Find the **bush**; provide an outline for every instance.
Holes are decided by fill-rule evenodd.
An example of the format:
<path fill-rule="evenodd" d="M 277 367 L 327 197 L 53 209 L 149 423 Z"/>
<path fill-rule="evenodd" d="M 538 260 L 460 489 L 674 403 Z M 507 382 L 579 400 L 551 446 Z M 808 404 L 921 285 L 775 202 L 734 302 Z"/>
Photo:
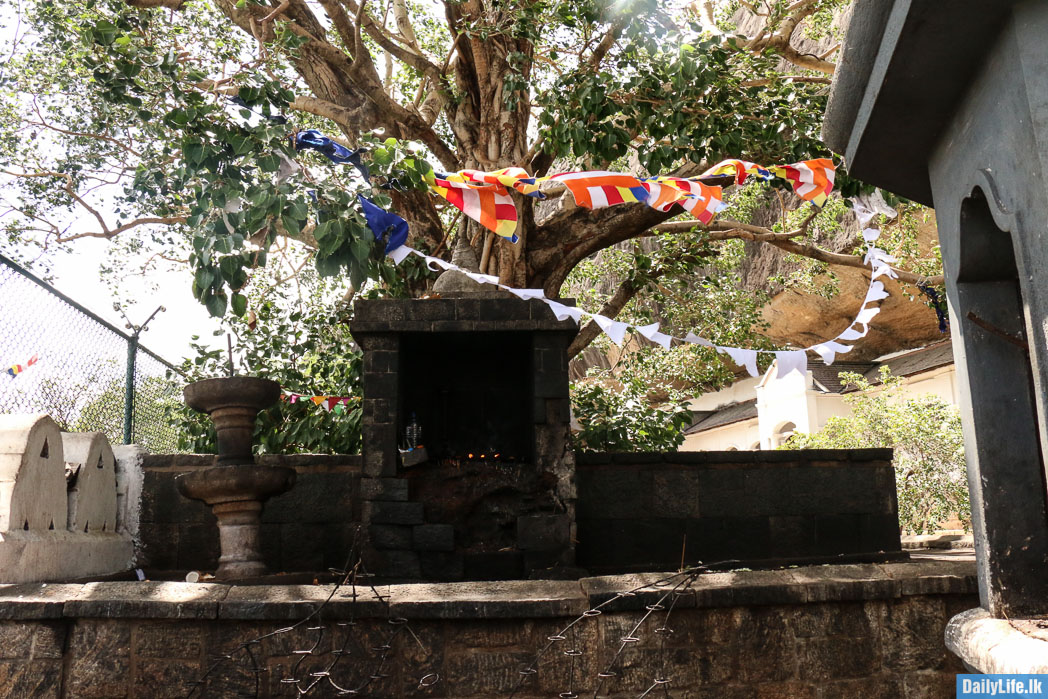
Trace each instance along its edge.
<path fill-rule="evenodd" d="M 923 533 L 932 531 L 956 513 L 966 530 L 970 529 L 970 512 L 960 417 L 957 408 L 937 397 L 928 395 L 902 400 L 901 379 L 881 368 L 883 389 L 874 393 L 870 383 L 857 374 L 842 373 L 841 378 L 860 389 L 855 393 L 847 394 L 844 399 L 852 409 L 852 417 L 832 417 L 820 432 L 812 434 L 796 434 L 782 447 L 786 449 L 880 447 L 893 447 L 901 529 L 906 532 Z"/>
<path fill-rule="evenodd" d="M 260 413 L 255 425 L 254 442 L 260 453 L 359 453 L 361 441 L 361 354 L 349 335 L 347 318 L 337 312 L 326 312 L 313 305 L 311 310 L 287 312 L 270 300 L 259 305 L 253 329 L 236 324 L 240 374 L 258 376 L 278 381 L 285 390 L 306 395 L 334 395 L 353 398 L 349 404 L 329 412 L 308 401 L 289 402 L 283 400 Z M 198 453 L 215 453 L 215 434 L 210 418 L 179 403 L 171 408 L 170 421 L 179 429 L 179 448 Z M 182 368 L 190 381 L 226 375 L 226 352 L 195 345 L 197 356 L 184 362 Z"/>
<path fill-rule="evenodd" d="M 584 451 L 628 452 L 633 451 L 676 451 L 684 440 L 683 428 L 691 421 L 691 413 L 683 399 L 659 405 L 652 404 L 647 398 L 647 387 L 638 381 L 626 381 L 619 390 L 604 381 L 591 379 L 572 384 L 573 415 L 583 430 L 575 436 L 576 447 Z"/>

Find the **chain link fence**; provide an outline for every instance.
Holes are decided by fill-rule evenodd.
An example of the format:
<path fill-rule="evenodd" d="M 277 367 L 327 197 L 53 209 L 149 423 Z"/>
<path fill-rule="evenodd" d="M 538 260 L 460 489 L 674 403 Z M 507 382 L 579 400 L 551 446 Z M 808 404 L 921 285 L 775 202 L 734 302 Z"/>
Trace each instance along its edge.
<path fill-rule="evenodd" d="M 0 254 L 0 306 L 3 310 L 0 342 L 0 413 L 47 413 L 66 431 L 104 431 L 112 444 L 136 443 L 157 454 L 177 451 L 177 431 L 168 421 L 167 408 L 181 401 L 182 380 L 170 363 L 139 344 L 137 335 L 126 334 Z"/>

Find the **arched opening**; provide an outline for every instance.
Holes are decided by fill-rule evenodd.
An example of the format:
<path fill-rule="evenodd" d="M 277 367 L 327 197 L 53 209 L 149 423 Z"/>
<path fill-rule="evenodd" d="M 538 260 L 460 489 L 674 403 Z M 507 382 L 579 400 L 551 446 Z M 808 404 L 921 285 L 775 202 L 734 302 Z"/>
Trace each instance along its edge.
<path fill-rule="evenodd" d="M 777 428 L 772 436 L 771 445 L 773 448 L 777 448 L 786 442 L 794 433 L 796 429 L 795 423 L 791 422 L 785 422 Z"/>
<path fill-rule="evenodd" d="M 962 386 L 967 383 L 966 447 L 975 538 L 985 540 L 985 555 L 979 560 L 982 601 L 995 616 L 1021 614 L 1043 608 L 1048 582 L 1032 580 L 1033 570 L 1040 570 L 1048 550 L 1048 524 L 1045 477 L 1028 340 L 1028 318 L 1021 285 L 1013 234 L 998 227 L 983 189 L 975 188 L 960 206 L 957 268 L 952 271 L 956 290 L 950 299 L 955 317 L 955 357 L 963 368 L 958 376 Z"/>
<path fill-rule="evenodd" d="M 733 445 L 731 445 L 725 450 L 731 452 L 735 451 L 739 451 L 738 447 Z"/>
<path fill-rule="evenodd" d="M 750 450 L 760 450 L 761 448 L 760 442 L 759 440 L 755 442 L 750 446 Z"/>

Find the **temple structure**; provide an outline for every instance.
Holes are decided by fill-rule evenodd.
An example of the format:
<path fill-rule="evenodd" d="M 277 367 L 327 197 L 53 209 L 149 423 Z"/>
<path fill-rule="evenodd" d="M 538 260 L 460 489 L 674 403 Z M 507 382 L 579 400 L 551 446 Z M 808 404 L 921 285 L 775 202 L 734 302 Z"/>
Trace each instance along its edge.
<path fill-rule="evenodd" d="M 1048 655 L 1048 643 L 1029 638 L 997 619 L 1048 614 L 1048 520 L 1045 453 L 1048 419 L 1048 283 L 1042 271 L 1048 267 L 1048 180 L 1048 83 L 1043 79 L 1048 65 L 1048 3 L 955 1 L 946 5 L 928 0 L 885 0 L 855 4 L 827 110 L 823 136 L 829 148 L 844 154 L 850 175 L 936 209 L 949 303 L 966 446 L 982 609 L 956 616 L 947 632 L 948 644 L 969 666 L 984 672 L 1041 672 Z M 1006 642 L 990 634 L 1019 634 Z M 1016 643 L 1031 651 L 1015 652 Z"/>

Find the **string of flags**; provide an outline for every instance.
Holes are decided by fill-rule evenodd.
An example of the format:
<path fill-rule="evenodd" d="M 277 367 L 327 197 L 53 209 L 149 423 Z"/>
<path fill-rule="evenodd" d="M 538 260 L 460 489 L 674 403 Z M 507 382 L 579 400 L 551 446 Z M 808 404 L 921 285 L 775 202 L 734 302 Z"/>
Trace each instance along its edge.
<path fill-rule="evenodd" d="M 39 361 L 38 355 L 35 354 L 23 364 L 15 364 L 10 366 L 6 371 L 12 378 L 16 377 L 27 369 L 35 364 Z"/>
<path fill-rule="evenodd" d="M 724 208 L 722 187 L 702 181 L 731 175 L 739 186 L 749 180 L 770 180 L 777 177 L 789 182 L 797 195 L 819 207 L 823 206 L 833 188 L 835 168 L 831 159 L 822 158 L 786 165 L 764 167 L 747 161 L 729 160 L 721 162 L 694 178 L 665 177 L 641 178 L 625 173 L 605 171 L 570 172 L 535 178 L 520 168 L 507 168 L 491 172 L 464 170 L 451 174 L 429 173 L 427 180 L 431 190 L 487 229 L 512 242 L 517 242 L 516 230 L 518 214 L 509 189 L 537 198 L 546 198 L 539 190 L 542 181 L 558 181 L 565 185 L 579 207 L 598 209 L 622 203 L 644 203 L 665 213 L 678 204 L 703 224 L 708 224 Z"/>
<path fill-rule="evenodd" d="M 295 404 L 299 402 L 310 402 L 322 408 L 327 412 L 334 412 L 337 414 L 342 414 L 352 402 L 359 400 L 359 397 L 354 396 L 306 395 L 284 391 L 280 398 L 290 404 Z"/>
<path fill-rule="evenodd" d="M 823 158 L 782 165 L 764 166 L 737 159 L 724 160 L 694 178 L 663 177 L 641 178 L 625 173 L 601 171 L 563 173 L 534 178 L 521 168 L 506 168 L 491 172 L 464 169 L 456 173 L 427 173 L 430 190 L 497 235 L 515 243 L 518 215 L 510 190 L 535 198 L 545 198 L 539 183 L 549 180 L 563 182 L 578 206 L 597 209 L 623 203 L 645 203 L 660 211 L 669 212 L 676 204 L 707 226 L 724 207 L 722 186 L 710 183 L 730 175 L 736 185 L 779 178 L 789 182 L 797 196 L 821 209 L 832 191 L 836 169 L 831 159 Z M 862 237 L 869 246 L 863 263 L 871 268 L 871 281 L 861 308 L 846 329 L 834 338 L 802 349 L 775 351 L 722 346 L 689 331 L 682 339 L 659 331 L 659 323 L 636 326 L 565 305 L 544 295 L 542 289 L 518 289 L 501 284 L 495 276 L 475 273 L 407 246 L 407 222 L 361 196 L 360 201 L 368 224 L 377 240 L 386 241 L 386 253 L 396 265 L 412 254 L 422 258 L 431 270 L 455 270 L 482 284 L 491 284 L 522 299 L 540 299 L 551 309 L 559 321 L 570 319 L 581 324 L 584 315 L 594 322 L 620 347 L 630 330 L 668 349 L 674 342 L 704 345 L 728 356 L 751 375 L 758 376 L 758 355 L 768 353 L 775 355 L 777 377 L 806 372 L 808 350 L 815 353 L 829 366 L 839 354 L 850 352 L 853 345 L 845 344 L 867 336 L 871 320 L 881 311 L 877 304 L 889 295 L 880 277 L 898 278 L 891 265 L 896 259 L 875 245 L 881 231 L 867 226 L 877 213 L 892 217 L 897 214 L 877 195 L 853 198 L 853 210 L 863 229 Z M 350 159 L 360 151 L 350 151 L 314 131 L 301 143 L 296 135 L 296 148 L 315 148 L 333 162 L 358 164 Z M 318 405 L 331 397 L 315 396 Z M 366 168 L 360 172 L 367 179 Z"/>

